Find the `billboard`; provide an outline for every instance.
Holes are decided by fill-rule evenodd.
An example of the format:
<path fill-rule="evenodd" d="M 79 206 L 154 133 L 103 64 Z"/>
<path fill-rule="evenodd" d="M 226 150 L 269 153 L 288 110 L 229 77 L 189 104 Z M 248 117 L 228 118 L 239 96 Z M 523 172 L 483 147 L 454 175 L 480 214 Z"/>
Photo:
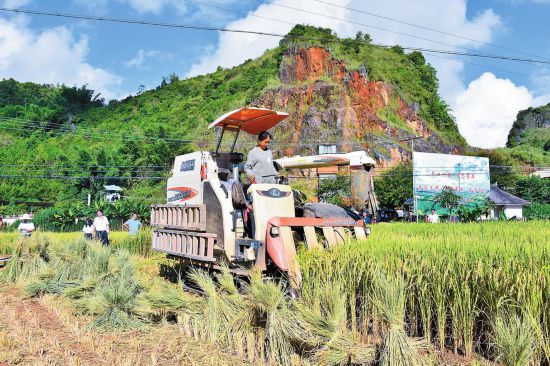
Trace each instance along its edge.
<path fill-rule="evenodd" d="M 446 185 L 450 187 L 462 198 L 462 205 L 473 206 L 484 199 L 488 193 L 490 188 L 489 158 L 455 155 L 413 152 L 414 191 L 416 195 L 416 207 L 415 212 L 419 214 L 425 214 L 430 212 L 432 208 L 436 210 L 438 214 L 448 214 L 448 210 L 439 206 L 434 200 Z"/>

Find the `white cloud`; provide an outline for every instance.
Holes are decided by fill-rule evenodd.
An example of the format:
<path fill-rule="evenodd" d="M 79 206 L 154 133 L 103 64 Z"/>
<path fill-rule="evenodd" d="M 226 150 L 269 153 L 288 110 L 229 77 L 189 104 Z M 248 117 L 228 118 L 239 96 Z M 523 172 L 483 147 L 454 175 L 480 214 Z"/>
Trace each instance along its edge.
<path fill-rule="evenodd" d="M 148 13 L 159 14 L 168 9 L 174 9 L 178 15 L 182 15 L 186 13 L 187 7 L 186 2 L 182 0 L 90 0 L 72 0 L 74 3 L 84 7 L 89 10 L 101 13 L 107 13 L 109 6 L 109 4 L 114 2 L 126 4 L 127 5 L 138 12 L 143 14 Z M 7 1 L 26 1 L 24 0 L 4 0 Z"/>
<path fill-rule="evenodd" d="M 282 8 L 271 4 L 261 6 L 243 18 L 228 24 L 226 28 L 257 30 L 276 33 L 287 33 L 293 25 L 253 17 L 257 15 L 297 23 L 329 27 L 341 35 L 351 36 L 360 30 L 370 34 L 375 42 L 387 44 L 398 44 L 415 47 L 461 50 L 484 47 L 481 42 L 492 42 L 495 33 L 504 28 L 499 16 L 490 9 L 481 11 L 472 17 L 467 17 L 467 0 L 421 0 L 412 3 L 401 0 L 348 0 L 337 3 L 341 5 L 383 15 L 450 33 L 443 34 L 421 29 L 312 1 L 302 2 L 287 1 L 278 3 L 361 23 L 435 40 L 442 43 L 436 43 L 386 31 Z M 439 93 L 450 105 L 456 118 L 459 129 L 469 143 L 475 146 L 490 147 L 503 146 L 510 127 L 521 109 L 550 100 L 547 83 L 533 91 L 521 86 L 517 86 L 510 80 L 497 78 L 491 73 L 484 73 L 466 87 L 463 76 L 464 64 L 459 58 L 426 55 L 427 60 L 437 69 L 440 82 Z M 192 66 L 187 77 L 214 71 L 218 66 L 231 67 L 239 64 L 249 58 L 254 58 L 278 44 L 280 38 L 227 33 L 220 33 L 217 47 L 203 54 L 199 62 Z M 545 75 L 538 80 L 547 80 L 549 75 Z M 463 39 L 448 34 L 461 35 Z"/>
<path fill-rule="evenodd" d="M 307 4 L 287 1 L 283 4 L 335 17 L 329 18 L 289 9 L 270 4 L 261 6 L 246 17 L 230 23 L 226 28 L 260 30 L 266 32 L 287 33 L 293 25 L 258 18 L 253 16 L 262 16 L 282 20 L 289 23 L 298 23 L 329 27 L 341 35 L 353 35 L 359 30 L 369 33 L 377 43 L 400 44 L 411 46 L 433 46 L 437 44 L 414 38 L 335 19 L 339 18 L 405 33 L 409 33 L 459 46 L 471 44 L 468 40 L 417 29 L 404 24 L 391 22 L 359 13 L 317 2 L 307 1 Z M 365 10 L 374 13 L 390 15 L 395 18 L 456 34 L 486 42 L 490 40 L 493 29 L 500 24 L 499 17 L 490 10 L 483 11 L 472 20 L 466 18 L 466 0 L 450 0 L 443 2 L 436 0 L 420 0 L 411 5 L 404 6 L 402 0 L 390 0 L 382 2 L 375 0 L 348 0 L 337 4 L 352 8 Z M 265 50 L 276 45 L 280 39 L 261 36 L 221 33 L 216 52 L 209 54 L 205 54 L 197 64 L 192 67 L 189 76 L 212 71 L 219 65 L 226 67 L 236 65 L 248 58 L 258 57 Z"/>
<path fill-rule="evenodd" d="M 30 3 L 30 0 L 5 0 L 2 2 L 2 6 L 6 8 L 18 8 L 26 5 Z"/>
<path fill-rule="evenodd" d="M 141 13 L 153 13 L 158 14 L 162 12 L 165 8 L 174 8 L 178 14 L 185 14 L 187 7 L 184 1 L 178 0 L 118 0 L 121 2 L 126 3 L 134 9 Z"/>
<path fill-rule="evenodd" d="M 214 71 L 218 66 L 227 67 L 235 66 L 250 58 L 256 58 L 266 50 L 277 46 L 281 38 L 237 33 L 220 33 L 218 45 L 215 51 L 204 54 L 198 63 L 192 66 L 187 76 L 192 76 Z M 320 17 L 316 15 L 294 11 L 269 4 L 263 4 L 244 18 L 229 23 L 226 28 L 253 30 L 283 34 L 291 30 L 294 23 L 302 23 L 331 28 L 337 32 L 343 31 L 344 23 L 337 20 Z M 327 5 L 315 3 L 315 6 L 309 7 L 310 10 L 330 14 L 335 17 L 342 17 L 346 16 L 346 10 L 331 7 Z M 284 21 L 277 22 L 255 16 L 267 17 Z M 303 7 L 302 4 L 296 7 Z"/>
<path fill-rule="evenodd" d="M 75 38 L 69 29 L 65 27 L 55 27 L 38 32 L 28 29 L 26 17 L 17 17 L 9 20 L 0 17 L 0 75 L 4 78 L 13 78 L 20 81 L 29 81 L 39 83 L 44 83 L 74 85 L 80 86 L 86 84 L 97 92 L 101 92 L 103 97 L 110 99 L 125 95 L 119 89 L 122 78 L 103 69 L 95 67 L 86 62 L 86 58 L 88 50 L 88 42 L 86 37 Z"/>
<path fill-rule="evenodd" d="M 153 57 L 158 55 L 160 53 L 157 51 L 146 51 L 142 49 L 140 49 L 135 57 L 128 61 L 124 62 L 125 66 L 129 68 L 133 68 L 142 69 L 147 58 Z"/>
<path fill-rule="evenodd" d="M 467 89 L 456 97 L 455 106 L 455 115 L 460 122 L 459 127 L 461 133 L 473 146 L 487 148 L 505 145 L 508 133 L 519 111 L 533 105 L 537 102 L 530 91 L 525 87 L 516 85 L 508 79 L 500 79 L 490 72 L 486 72 L 468 85 Z"/>
<path fill-rule="evenodd" d="M 107 12 L 108 8 L 108 4 L 109 0 L 92 0 L 94 1 L 86 0 L 71 0 L 78 5 L 85 7 L 87 10 L 92 11 L 96 14 L 103 14 Z"/>

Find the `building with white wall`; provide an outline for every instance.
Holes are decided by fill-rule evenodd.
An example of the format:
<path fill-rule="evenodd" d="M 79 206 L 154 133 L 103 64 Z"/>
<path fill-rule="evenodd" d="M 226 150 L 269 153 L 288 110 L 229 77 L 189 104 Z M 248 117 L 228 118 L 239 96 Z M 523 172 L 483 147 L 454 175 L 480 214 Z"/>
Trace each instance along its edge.
<path fill-rule="evenodd" d="M 500 218 L 502 212 L 507 219 L 515 218 L 519 219 L 523 218 L 523 207 L 531 203 L 527 201 L 504 191 L 497 186 L 497 184 L 492 184 L 489 192 L 488 197 L 495 205 L 491 213 L 491 218 L 496 219 Z"/>

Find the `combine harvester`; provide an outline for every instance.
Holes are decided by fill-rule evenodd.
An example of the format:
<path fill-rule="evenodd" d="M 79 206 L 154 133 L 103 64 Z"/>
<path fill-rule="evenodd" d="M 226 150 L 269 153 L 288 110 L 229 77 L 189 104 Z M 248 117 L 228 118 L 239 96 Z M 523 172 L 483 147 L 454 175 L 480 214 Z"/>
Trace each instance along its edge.
<path fill-rule="evenodd" d="M 288 114 L 271 110 L 255 108 L 242 108 L 223 115 L 209 126 L 222 128 L 215 152 L 199 151 L 176 157 L 172 172 L 167 184 L 167 204 L 151 205 L 151 224 L 154 228 L 152 242 L 153 250 L 165 253 L 182 264 L 210 269 L 219 269 L 222 264 L 227 264 L 235 275 L 246 275 L 249 270 L 255 267 L 263 271 L 286 274 L 292 295 L 297 296 L 301 285 L 301 272 L 296 256 L 296 241 L 303 241 L 308 248 L 328 248 L 343 244 L 351 238 L 364 239 L 370 234 L 370 229 L 365 227 L 357 214 L 334 205 L 322 203 L 304 203 L 300 192 L 294 191 L 284 182 L 284 178 L 278 177 L 279 184 L 242 184 L 240 178 L 243 168 L 244 154 L 234 151 L 240 132 L 244 131 L 255 138 L 259 132 L 268 130 L 286 118 Z M 372 214 L 376 213 L 378 206 L 372 183 L 372 169 L 375 163 L 363 150 L 344 154 L 327 154 L 312 156 L 285 157 L 274 161 L 277 172 L 281 169 L 301 169 L 345 165 L 350 165 L 352 205 L 358 209 L 367 208 Z M 221 152 L 222 140 L 225 133 L 234 133 L 230 152 Z"/>

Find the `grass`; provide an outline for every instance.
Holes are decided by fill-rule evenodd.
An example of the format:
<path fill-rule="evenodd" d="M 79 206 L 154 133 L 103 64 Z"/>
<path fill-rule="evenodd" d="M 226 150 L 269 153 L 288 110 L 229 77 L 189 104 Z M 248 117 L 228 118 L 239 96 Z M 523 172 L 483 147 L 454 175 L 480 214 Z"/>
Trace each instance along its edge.
<path fill-rule="evenodd" d="M 506 366 L 527 366 L 533 361 L 534 345 L 534 339 L 531 324 L 527 317 L 521 317 L 516 314 L 501 314 L 496 317 L 493 326 L 493 337 L 497 355 L 496 359 Z"/>
<path fill-rule="evenodd" d="M 194 281 L 208 296 L 202 297 L 183 292 L 178 284 L 169 283 L 158 276 L 158 267 L 167 260 L 157 255 L 131 255 L 127 250 L 102 248 L 98 243 L 78 241 L 67 242 L 46 233 L 14 246 L 13 258 L 1 275 L 5 284 L 13 283 L 39 299 L 57 299 L 68 307 L 86 329 L 111 334 L 119 332 L 155 332 L 167 323 L 175 324 L 184 338 L 225 349 L 242 362 L 294 365 L 318 364 L 325 365 L 364 364 L 368 365 L 475 364 L 534 365 L 547 361 L 549 344 L 550 242 L 550 228 L 547 222 L 499 222 L 478 224 L 382 224 L 373 226 L 373 235 L 365 242 L 355 242 L 327 251 L 300 251 L 299 256 L 304 279 L 301 299 L 291 301 L 283 287 L 254 271 L 249 283 L 238 286 L 227 268 L 214 276 L 195 270 L 184 279 Z"/>
<path fill-rule="evenodd" d="M 130 237 L 127 231 L 111 231 L 110 236 L 110 246 L 117 249 L 126 249 L 131 253 L 140 255 L 146 257 L 151 254 L 150 245 L 150 237 L 151 233 L 148 228 L 144 228 L 134 237 Z M 47 240 L 55 247 L 65 247 L 68 242 L 72 242 L 83 237 L 83 233 L 79 232 L 46 232 L 36 231 L 31 237 L 31 239 L 38 236 Z M 21 235 L 16 232 L 4 232 L 0 231 L 0 254 L 11 254 L 17 244 L 21 239 Z"/>

